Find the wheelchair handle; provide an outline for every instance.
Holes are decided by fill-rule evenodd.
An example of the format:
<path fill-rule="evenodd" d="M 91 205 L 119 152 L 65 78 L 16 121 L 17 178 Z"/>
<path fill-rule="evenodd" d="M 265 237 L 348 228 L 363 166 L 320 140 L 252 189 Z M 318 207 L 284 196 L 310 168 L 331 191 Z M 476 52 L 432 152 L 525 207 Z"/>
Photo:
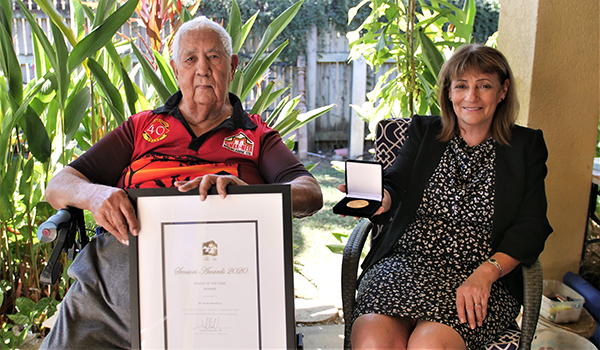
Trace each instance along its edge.
<path fill-rule="evenodd" d="M 70 225 L 72 216 L 70 212 L 66 209 L 59 209 L 57 213 L 53 215 L 38 227 L 37 233 L 37 237 L 40 242 L 44 243 L 48 243 L 52 242 L 56 239 L 58 235 L 58 231 L 66 226 Z"/>

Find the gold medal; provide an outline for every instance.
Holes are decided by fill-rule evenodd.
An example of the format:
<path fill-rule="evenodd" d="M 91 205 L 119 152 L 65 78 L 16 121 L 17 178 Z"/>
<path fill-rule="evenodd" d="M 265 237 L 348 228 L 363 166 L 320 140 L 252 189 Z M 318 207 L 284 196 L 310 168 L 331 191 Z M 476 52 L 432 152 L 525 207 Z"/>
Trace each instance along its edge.
<path fill-rule="evenodd" d="M 348 207 L 356 209 L 364 208 L 364 207 L 368 206 L 369 202 L 366 200 L 353 200 L 347 203 L 347 205 Z"/>

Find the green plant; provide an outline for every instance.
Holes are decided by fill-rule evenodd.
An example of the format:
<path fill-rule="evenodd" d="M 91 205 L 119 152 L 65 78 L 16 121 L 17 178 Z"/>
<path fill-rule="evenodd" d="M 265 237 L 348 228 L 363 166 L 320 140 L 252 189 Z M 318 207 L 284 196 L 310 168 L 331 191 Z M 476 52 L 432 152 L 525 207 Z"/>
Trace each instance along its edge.
<path fill-rule="evenodd" d="M 241 100 L 245 100 L 255 86 L 259 85 L 270 67 L 287 45 L 288 41 L 283 42 L 270 52 L 268 50 L 277 38 L 296 15 L 304 0 L 300 0 L 291 6 L 277 17 L 267 28 L 254 54 L 248 63 L 239 65 L 229 90 L 239 96 Z M 297 108 L 300 100 L 300 96 L 293 98 L 286 96 L 280 100 L 266 120 L 267 124 L 279 132 L 283 137 L 332 109 L 333 104 L 302 113 Z M 156 51 L 153 52 L 163 79 L 158 76 L 147 59 L 133 44 L 132 49 L 140 62 L 145 75 L 159 95 L 161 100 L 166 100 L 177 89 L 172 68 L 167 63 L 170 59 L 169 51 L 165 49 L 162 54 Z M 245 42 L 258 14 L 255 14 L 242 25 L 241 14 L 237 3 L 233 0 L 227 28 L 228 32 L 232 38 L 233 53 L 237 54 Z M 261 114 L 288 90 L 289 86 L 273 91 L 275 83 L 271 81 L 260 90 L 250 114 Z M 293 147 L 293 140 L 287 139 L 287 147 Z"/>
<path fill-rule="evenodd" d="M 362 118 L 368 122 L 372 131 L 379 120 L 388 117 L 410 117 L 414 114 L 439 114 L 439 105 L 436 94 L 437 75 L 446 57 L 457 47 L 470 41 L 476 9 L 474 0 L 466 0 L 462 10 L 446 1 L 400 0 L 363 0 L 359 5 L 349 11 L 349 20 L 352 20 L 359 9 L 369 3 L 372 12 L 357 29 L 347 35 L 350 42 L 350 60 L 356 60 L 363 55 L 373 70 L 378 70 L 387 62 L 392 62 L 394 66 L 379 78 L 373 90 L 367 94 L 368 101 L 361 106 L 352 106 Z"/>
<path fill-rule="evenodd" d="M 161 54 L 153 50 L 158 75 L 132 39 L 116 35 L 118 29 L 130 20 L 138 5 L 138 0 L 119 2 L 115 0 L 100 0 L 93 9 L 79 0 L 72 1 L 73 26 L 69 28 L 49 0 L 35 1 L 51 20 L 50 29 L 45 33 L 21 0 L 15 0 L 33 30 L 35 78 L 23 87 L 20 65 L 13 47 L 11 0 L 0 0 L 0 242 L 0 263 L 2 270 L 0 277 L 0 339 L 2 349 L 20 347 L 27 334 L 44 332 L 40 324 L 56 310 L 55 301 L 63 297 L 71 283 L 66 274 L 68 262 L 64 254 L 60 258 L 63 265 L 63 278 L 53 286 L 40 285 L 39 276 L 53 248 L 48 244 L 40 244 L 36 237 L 37 227 L 55 212 L 43 199 L 45 186 L 54 173 L 87 150 L 104 135 L 124 121 L 127 115 L 152 108 L 177 89 L 168 62 L 168 45 L 164 46 Z M 249 92 L 286 44 L 270 53 L 269 46 L 296 13 L 302 3 L 298 3 L 276 20 L 265 35 L 262 49 L 249 64 L 239 70 L 234 91 Z M 270 123 L 284 134 L 325 112 L 328 107 L 300 114 L 296 108 L 299 99 L 286 97 L 277 106 L 278 112 L 271 115 Z M 252 18 L 242 26 L 237 6 L 232 7 L 230 31 L 236 45 L 240 46 L 253 24 Z M 253 111 L 260 114 L 286 91 L 267 86 Z M 194 9 L 177 6 L 170 19 L 175 22 L 189 20 Z M 148 78 L 138 87 L 131 78 L 141 67 Z M 129 48 L 139 59 L 139 63 L 134 63 Z M 86 19 L 91 23 L 86 34 Z M 151 30 L 160 30 L 157 24 Z M 171 2 L 161 1 L 165 6 Z"/>
<path fill-rule="evenodd" d="M 342 33 L 346 33 L 350 27 L 355 27 L 364 19 L 365 15 L 361 10 L 356 19 L 349 25 L 347 21 L 347 14 L 349 9 L 357 4 L 360 0 L 313 0 L 305 2 L 289 25 L 285 27 L 280 37 L 275 39 L 274 45 L 278 46 L 289 38 L 288 48 L 278 56 L 284 62 L 295 64 L 298 56 L 305 53 L 307 36 L 306 32 L 313 25 L 320 29 L 326 29 L 332 27 Z M 242 17 L 248 18 L 258 12 L 254 25 L 257 32 L 262 33 L 277 16 L 290 6 L 294 2 L 289 0 L 263 0 L 259 1 L 249 0 L 239 0 L 238 2 Z M 231 8 L 233 0 L 216 0 L 212 1 L 203 1 L 200 5 L 198 11 L 203 14 L 218 21 L 222 21 L 227 24 L 229 14 L 226 9 Z M 251 54 L 249 51 L 244 53 Z"/>

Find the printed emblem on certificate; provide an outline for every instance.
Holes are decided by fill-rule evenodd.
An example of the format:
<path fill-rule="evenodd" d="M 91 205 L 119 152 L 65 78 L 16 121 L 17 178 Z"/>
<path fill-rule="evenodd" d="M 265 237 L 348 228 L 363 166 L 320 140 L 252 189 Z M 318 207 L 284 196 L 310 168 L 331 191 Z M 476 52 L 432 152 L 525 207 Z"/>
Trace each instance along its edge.
<path fill-rule="evenodd" d="M 291 191 L 288 185 L 258 185 L 254 186 L 233 186 L 229 188 L 227 197 L 223 200 L 213 189 L 202 203 L 196 193 L 181 193 L 174 189 L 139 189 L 127 191 L 136 207 L 141 229 L 138 237 L 130 236 L 130 260 L 132 347 L 137 349 L 292 349 L 296 347 L 293 276 L 293 261 L 291 225 Z"/>

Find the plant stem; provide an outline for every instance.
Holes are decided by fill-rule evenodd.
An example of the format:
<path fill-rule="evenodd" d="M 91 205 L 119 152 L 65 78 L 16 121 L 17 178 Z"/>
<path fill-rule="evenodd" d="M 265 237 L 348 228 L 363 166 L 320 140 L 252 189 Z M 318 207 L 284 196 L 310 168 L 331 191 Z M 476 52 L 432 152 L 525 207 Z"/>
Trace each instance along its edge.
<path fill-rule="evenodd" d="M 409 65 L 408 69 L 410 74 L 409 75 L 409 109 L 411 117 L 414 115 L 414 93 L 416 81 L 415 76 L 415 60 L 414 37 L 414 28 L 415 14 L 416 0 L 409 0 L 408 5 L 407 25 L 407 29 L 409 45 Z"/>

